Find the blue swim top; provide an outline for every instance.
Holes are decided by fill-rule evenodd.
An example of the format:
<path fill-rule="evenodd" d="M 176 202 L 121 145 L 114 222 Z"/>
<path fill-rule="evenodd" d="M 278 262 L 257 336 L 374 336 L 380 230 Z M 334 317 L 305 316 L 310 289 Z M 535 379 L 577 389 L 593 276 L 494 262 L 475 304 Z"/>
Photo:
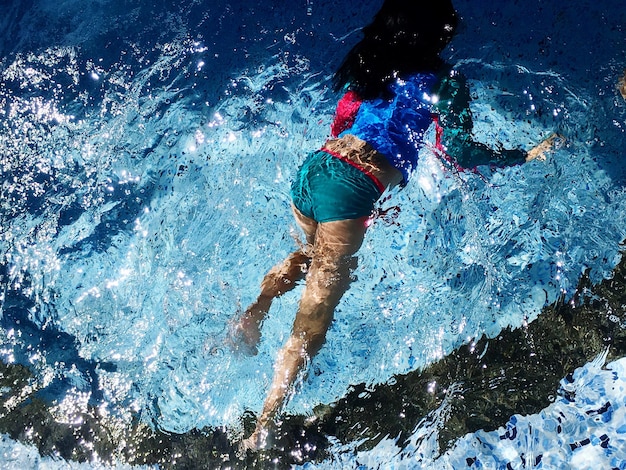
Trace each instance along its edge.
<path fill-rule="evenodd" d="M 385 156 L 391 164 L 402 173 L 405 185 L 408 180 L 412 171 L 416 168 L 419 151 L 423 144 L 424 134 L 433 121 L 431 94 L 438 81 L 437 75 L 433 73 L 421 73 L 402 79 L 398 79 L 391 83 L 389 87 L 391 94 L 391 98 L 379 98 L 358 103 L 358 109 L 353 119 L 348 125 L 341 126 L 340 137 L 346 134 L 352 134 L 368 143 L 376 150 Z"/>

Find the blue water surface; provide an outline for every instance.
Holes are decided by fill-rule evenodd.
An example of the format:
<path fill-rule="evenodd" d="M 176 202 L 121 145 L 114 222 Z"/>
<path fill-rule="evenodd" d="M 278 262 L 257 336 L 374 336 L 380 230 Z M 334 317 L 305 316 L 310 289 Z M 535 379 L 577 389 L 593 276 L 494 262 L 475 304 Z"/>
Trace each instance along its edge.
<path fill-rule="evenodd" d="M 276 301 L 265 324 L 257 357 L 234 356 L 225 344 L 229 323 L 256 297 L 263 274 L 295 248 L 299 234 L 289 211 L 289 183 L 300 162 L 327 138 L 337 95 L 331 91 L 331 74 L 382 2 L 272 1 L 255 4 L 243 1 L 126 2 L 122 0 L 76 1 L 4 1 L 0 29 L 0 153 L 2 185 L 0 243 L 1 306 L 0 354 L 5 362 L 29 364 L 39 387 L 55 401 L 59 418 L 67 420 L 90 401 L 123 422 L 134 416 L 163 431 L 181 433 L 206 426 L 225 427 L 235 440 L 242 432 L 241 415 L 260 410 L 272 373 L 273 359 L 289 333 L 301 288 Z M 621 160 L 625 149 L 626 103 L 615 86 L 626 65 L 626 8 L 621 1 L 520 2 L 457 1 L 463 27 L 444 56 L 470 79 L 477 139 L 488 144 L 528 149 L 555 131 L 564 137 L 546 160 L 500 170 L 481 168 L 481 174 L 452 172 L 426 149 L 408 187 L 392 192 L 381 208 L 400 207 L 394 222 L 376 221 L 360 251 L 356 279 L 339 306 L 325 345 L 285 411 L 302 415 L 344 396 L 352 383 L 385 384 L 394 374 L 417 370 L 483 334 L 495 336 L 504 328 L 533 320 L 545 305 L 571 296 L 585 271 L 595 283 L 607 278 L 620 259 L 620 244 L 626 237 L 626 175 Z M 355 445 L 337 445 L 326 468 L 377 468 L 394 461 L 397 468 L 459 468 L 473 458 L 472 468 L 521 468 L 520 453 L 543 456 L 543 468 L 585 468 L 588 460 L 623 469 L 623 413 L 624 364 L 622 359 L 611 366 L 618 373 L 607 375 L 596 362 L 581 368 L 577 385 L 588 402 L 552 405 L 535 417 L 512 417 L 507 429 L 517 426 L 516 438 L 499 439 L 504 430 L 466 436 L 442 456 L 437 447 L 437 416 L 426 418 L 403 448 L 390 436 L 369 453 L 357 453 Z M 42 462 L 33 451 L 5 438 L 5 461 Z M 616 405 L 612 418 L 598 423 L 584 411 L 609 400 Z M 565 407 L 566 428 L 557 436 L 553 420 Z M 569 444 L 591 436 L 591 445 L 570 450 Z M 46 336 L 52 331 L 66 339 L 63 348 Z M 612 446 L 601 446 L 605 434 Z"/>

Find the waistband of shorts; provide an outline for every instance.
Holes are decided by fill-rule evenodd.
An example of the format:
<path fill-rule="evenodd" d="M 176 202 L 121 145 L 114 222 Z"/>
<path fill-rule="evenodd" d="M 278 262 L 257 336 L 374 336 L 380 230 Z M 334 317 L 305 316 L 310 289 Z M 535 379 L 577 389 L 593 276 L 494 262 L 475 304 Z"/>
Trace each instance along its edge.
<path fill-rule="evenodd" d="M 379 179 L 372 173 L 360 165 L 349 159 L 345 157 L 339 153 L 332 150 L 327 149 L 326 147 L 322 147 L 320 150 L 350 165 L 360 171 L 369 178 L 374 184 L 380 192 L 381 194 L 384 192 L 385 188 Z"/>

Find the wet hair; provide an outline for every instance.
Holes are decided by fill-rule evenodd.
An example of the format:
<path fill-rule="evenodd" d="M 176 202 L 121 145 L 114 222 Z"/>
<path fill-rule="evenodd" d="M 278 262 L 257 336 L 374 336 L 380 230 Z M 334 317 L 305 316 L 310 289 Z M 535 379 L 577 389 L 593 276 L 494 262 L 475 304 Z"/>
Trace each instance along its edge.
<path fill-rule="evenodd" d="M 445 64 L 439 55 L 454 36 L 458 22 L 457 15 L 450 0 L 386 0 L 370 24 L 362 29 L 363 37 L 348 53 L 334 76 L 334 87 L 337 92 L 346 88 L 356 91 L 364 100 L 386 95 L 388 83 L 396 77 L 424 71 L 437 71 Z"/>

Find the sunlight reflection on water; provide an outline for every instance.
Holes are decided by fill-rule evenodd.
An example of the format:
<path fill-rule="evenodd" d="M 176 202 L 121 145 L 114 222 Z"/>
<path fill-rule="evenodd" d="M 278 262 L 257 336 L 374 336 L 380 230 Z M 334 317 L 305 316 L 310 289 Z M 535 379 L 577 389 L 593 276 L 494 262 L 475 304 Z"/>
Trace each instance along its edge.
<path fill-rule="evenodd" d="M 236 50 L 231 63 L 216 61 L 232 48 L 180 28 L 181 16 L 155 38 L 145 32 L 94 55 L 88 44 L 17 50 L 2 59 L 0 92 L 2 189 L 2 308 L 23 308 L 37 328 L 54 327 L 74 337 L 75 345 L 65 356 L 35 344 L 17 328 L 2 331 L 2 358 L 10 363 L 25 357 L 34 367 L 41 390 L 60 380 L 72 384 L 52 409 L 59 422 L 72 422 L 89 400 L 94 377 L 71 363 L 77 360 L 92 361 L 108 414 L 128 418 L 131 412 L 160 429 L 182 433 L 208 425 L 240 428 L 242 413 L 260 408 L 276 351 L 286 337 L 298 300 L 298 291 L 279 300 L 265 324 L 258 357 L 249 360 L 233 357 L 223 343 L 229 320 L 255 296 L 263 273 L 295 247 L 288 192 L 290 178 L 306 154 L 325 140 L 336 97 L 329 89 L 328 72 L 318 67 L 329 48 L 308 44 L 309 39 L 344 50 L 345 24 L 326 23 L 317 2 L 306 16 L 320 22 L 269 31 L 244 61 Z M 598 91 L 563 64 L 529 66 L 536 57 L 521 44 L 519 65 L 490 44 L 485 48 L 467 39 L 478 27 L 468 27 L 450 53 L 472 81 L 477 139 L 527 148 L 556 128 L 568 139 L 547 161 L 499 171 L 482 170 L 488 183 L 475 174 L 450 175 L 432 155 L 424 154 L 414 180 L 386 204 L 402 208 L 393 223 L 376 222 L 361 251 L 357 280 L 340 305 L 326 345 L 287 411 L 309 414 L 315 405 L 339 399 L 355 383 L 375 384 L 432 362 L 484 333 L 495 336 L 502 328 L 532 320 L 545 304 L 572 295 L 584 270 L 596 281 L 609 276 L 620 257 L 626 196 L 619 180 L 603 159 L 623 151 L 624 108 L 611 82 Z M 481 25 L 475 5 L 461 4 L 467 19 Z M 236 26 L 238 18 L 225 7 L 221 20 Z M 618 69 L 618 49 L 601 70 Z M 414 444 L 433 429 L 431 423 L 417 430 Z M 109 362 L 115 364 L 114 372 L 98 367 Z M 192 2 L 183 6 L 181 15 L 193 10 Z M 382 444 L 375 460 L 388 455 Z M 615 122 L 598 130 L 598 122 Z"/>

